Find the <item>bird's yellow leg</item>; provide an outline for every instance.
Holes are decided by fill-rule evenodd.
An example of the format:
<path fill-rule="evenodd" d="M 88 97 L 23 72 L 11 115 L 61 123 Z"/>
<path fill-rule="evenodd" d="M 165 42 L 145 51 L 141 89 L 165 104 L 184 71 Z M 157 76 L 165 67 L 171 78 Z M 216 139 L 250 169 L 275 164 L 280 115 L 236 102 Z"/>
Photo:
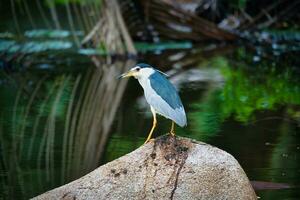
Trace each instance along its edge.
<path fill-rule="evenodd" d="M 175 126 L 173 120 L 172 123 L 170 133 L 172 136 L 175 136 Z"/>
<path fill-rule="evenodd" d="M 153 132 L 157 124 L 156 114 L 155 110 L 151 107 L 151 111 L 153 115 L 153 124 L 149 134 L 145 142 L 145 143 L 149 142 L 149 141 L 151 138 Z"/>

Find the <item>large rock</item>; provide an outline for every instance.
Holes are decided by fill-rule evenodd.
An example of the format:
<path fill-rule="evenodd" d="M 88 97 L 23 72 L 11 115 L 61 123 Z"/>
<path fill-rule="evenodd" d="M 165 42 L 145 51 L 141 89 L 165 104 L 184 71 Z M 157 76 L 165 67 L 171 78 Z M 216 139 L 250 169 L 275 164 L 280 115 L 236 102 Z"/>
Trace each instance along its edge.
<path fill-rule="evenodd" d="M 168 136 L 162 136 L 142 146 L 133 152 L 100 167 L 85 176 L 65 185 L 35 197 L 35 199 L 118 199 L 181 199 L 185 200 L 192 199 L 218 199 L 239 200 L 256 199 L 256 195 L 245 173 L 237 161 L 229 154 L 217 148 L 210 145 L 185 138 Z"/>

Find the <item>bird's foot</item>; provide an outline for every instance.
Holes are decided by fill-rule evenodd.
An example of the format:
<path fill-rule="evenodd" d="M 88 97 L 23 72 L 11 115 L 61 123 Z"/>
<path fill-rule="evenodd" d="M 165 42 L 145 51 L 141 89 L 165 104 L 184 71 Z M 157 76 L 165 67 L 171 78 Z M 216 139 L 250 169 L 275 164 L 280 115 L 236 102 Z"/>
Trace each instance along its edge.
<path fill-rule="evenodd" d="M 145 144 L 149 142 L 155 140 L 153 139 L 148 139 L 143 143 Z"/>
<path fill-rule="evenodd" d="M 169 134 L 174 137 L 175 137 L 175 132 L 174 131 L 170 131 Z"/>

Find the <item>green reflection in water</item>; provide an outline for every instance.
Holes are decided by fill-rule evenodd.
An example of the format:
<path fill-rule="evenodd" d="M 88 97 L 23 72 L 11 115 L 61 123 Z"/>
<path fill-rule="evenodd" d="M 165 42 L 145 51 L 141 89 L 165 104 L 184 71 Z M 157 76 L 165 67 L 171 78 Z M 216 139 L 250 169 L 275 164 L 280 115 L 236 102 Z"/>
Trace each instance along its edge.
<path fill-rule="evenodd" d="M 120 73 L 127 70 L 130 66 L 134 65 L 134 61 L 130 60 L 125 62 L 115 62 L 111 64 L 101 64 L 105 71 L 101 68 L 96 68 L 89 62 L 85 63 L 80 71 L 74 70 L 68 72 L 66 67 L 55 69 L 37 69 L 33 67 L 22 73 L 0 71 L 0 164 L 0 198 L 17 199 L 27 199 L 79 177 L 89 172 L 98 166 L 102 155 L 112 122 L 127 82 L 115 79 Z"/>
<path fill-rule="evenodd" d="M 229 61 L 223 57 L 220 57 L 211 59 L 210 64 L 211 65 L 219 68 L 225 80 L 225 82 L 222 88 L 214 87 L 208 87 L 207 91 L 205 94 L 204 98 L 193 104 L 194 111 L 189 114 L 191 122 L 198 134 L 201 131 L 201 135 L 199 139 L 207 141 L 210 136 L 214 136 L 219 130 L 222 122 L 232 116 L 237 121 L 245 124 L 255 122 L 255 112 L 266 110 L 275 110 L 280 106 L 294 105 L 289 107 L 286 117 L 293 119 L 299 115 L 299 111 L 294 108 L 300 104 L 300 87 L 297 78 L 293 76 L 292 70 L 288 69 L 279 72 L 275 67 L 263 66 L 264 62 L 261 66 L 255 66 L 255 74 L 247 67 L 245 63 L 239 63 L 239 66 L 231 65 Z"/>
<path fill-rule="evenodd" d="M 61 145 L 61 141 L 63 141 L 63 135 L 56 131 L 62 129 L 68 101 L 70 97 L 70 90 L 74 82 L 71 76 L 67 75 L 62 75 L 51 77 L 45 74 L 40 77 L 31 74 L 31 79 L 28 79 L 28 73 L 24 74 L 24 77 L 14 77 L 15 80 L 20 82 L 13 84 L 12 77 L 5 73 L 1 73 L 1 111 L 1 130 L 0 134 L 1 140 L 1 153 L 2 159 L 1 174 L 3 175 L 1 189 L 7 198 L 16 199 L 27 197 L 28 198 L 40 191 L 44 191 L 46 188 L 53 187 L 61 179 L 54 174 L 60 174 L 60 169 L 57 168 L 56 159 L 61 159 L 60 152 L 56 150 L 56 147 Z"/>

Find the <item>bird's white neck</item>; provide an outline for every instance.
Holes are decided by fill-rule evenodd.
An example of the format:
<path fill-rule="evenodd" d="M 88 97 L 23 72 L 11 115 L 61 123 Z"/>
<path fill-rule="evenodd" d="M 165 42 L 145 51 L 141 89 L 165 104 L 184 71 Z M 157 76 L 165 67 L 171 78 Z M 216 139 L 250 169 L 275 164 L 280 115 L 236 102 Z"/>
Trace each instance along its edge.
<path fill-rule="evenodd" d="M 141 86 L 145 89 L 145 88 L 147 85 L 148 83 L 149 85 L 149 78 L 154 72 L 155 74 L 155 70 L 152 68 L 142 68 L 140 71 L 139 75 L 136 77 L 138 80 Z"/>

